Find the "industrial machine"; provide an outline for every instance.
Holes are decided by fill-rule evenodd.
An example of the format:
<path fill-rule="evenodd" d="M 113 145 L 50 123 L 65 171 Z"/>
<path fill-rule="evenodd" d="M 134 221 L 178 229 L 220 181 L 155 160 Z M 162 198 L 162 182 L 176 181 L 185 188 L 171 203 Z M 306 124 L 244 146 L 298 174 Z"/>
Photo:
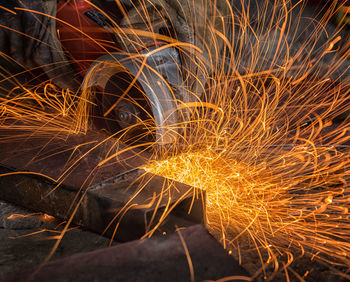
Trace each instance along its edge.
<path fill-rule="evenodd" d="M 56 24 L 59 40 L 68 57 L 72 60 L 73 67 L 83 79 L 82 91 L 94 90 L 94 105 L 92 113 L 97 127 L 105 128 L 112 133 L 122 132 L 129 137 L 133 135 L 135 139 L 153 138 L 159 144 L 167 144 L 175 141 L 179 133 L 177 125 L 185 115 L 178 110 L 178 103 L 190 95 L 184 80 L 186 76 L 184 72 L 183 63 L 179 50 L 165 39 L 171 39 L 173 30 L 169 21 L 161 18 L 156 25 L 148 30 L 128 25 L 127 12 L 136 5 L 130 1 L 96 1 L 96 5 L 88 1 L 80 0 L 59 0 L 57 6 Z M 154 6 L 155 11 L 148 11 L 148 13 L 160 12 Z M 149 15 L 144 15 L 146 20 Z"/>
<path fill-rule="evenodd" d="M 25 59 L 38 59 L 37 65 L 45 68 L 45 75 L 60 87 L 55 79 L 55 75 L 64 82 L 78 74 L 82 80 L 80 95 L 91 90 L 92 95 L 87 102 L 91 105 L 95 126 L 107 129 L 110 133 L 126 136 L 126 141 L 137 142 L 149 137 L 161 145 L 175 141 L 179 133 L 177 126 L 181 119 L 178 104 L 185 101 L 189 80 L 185 73 L 179 49 L 168 42 L 172 40 L 171 27 L 166 19 L 161 19 L 150 32 L 147 27 L 127 24 L 131 10 L 140 11 L 131 3 L 139 1 L 118 1 L 58 0 L 41 0 L 33 1 L 27 0 L 24 4 L 14 1 L 7 8 L 9 17 L 15 14 L 16 9 L 25 7 L 25 12 L 14 19 L 25 18 L 18 28 L 28 41 L 18 40 L 8 43 L 22 43 L 19 53 L 30 43 L 39 43 L 30 47 L 29 54 Z M 40 135 L 24 133 L 25 139 L 11 137 L 22 136 L 18 127 L 2 129 L 0 135 L 8 137 L 0 146 L 0 186 L 10 189 L 0 189 L 0 199 L 34 210 L 48 213 L 58 218 L 70 220 L 76 224 L 120 240 L 133 240 L 142 236 L 153 228 L 166 233 L 179 227 L 205 222 L 205 192 L 180 183 L 148 173 L 141 169 L 152 156 L 150 152 L 119 143 L 97 130 L 89 130 L 84 134 L 71 134 L 64 139 L 50 134 Z M 34 175 L 23 180 L 16 176 L 19 171 Z M 60 77 L 64 63 L 70 73 Z M 150 6 L 149 14 L 160 8 Z M 27 31 L 28 23 L 38 24 Z M 115 215 L 124 210 L 118 219 Z M 152 18 L 157 20 L 157 14 Z"/>

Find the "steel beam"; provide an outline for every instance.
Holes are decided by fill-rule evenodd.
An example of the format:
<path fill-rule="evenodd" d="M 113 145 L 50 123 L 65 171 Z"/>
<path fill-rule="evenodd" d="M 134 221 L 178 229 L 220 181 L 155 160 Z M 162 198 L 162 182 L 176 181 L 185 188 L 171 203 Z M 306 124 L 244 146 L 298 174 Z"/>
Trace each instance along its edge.
<path fill-rule="evenodd" d="M 142 166 L 147 159 L 147 153 L 134 150 L 126 150 L 124 145 L 116 145 L 97 134 L 91 134 L 82 136 L 74 136 L 65 140 L 46 139 L 36 139 L 0 144 L 0 199 L 7 201 L 32 210 L 43 212 L 64 220 L 68 220 L 72 217 L 72 223 L 122 241 L 127 241 L 139 238 L 146 234 L 151 234 L 153 229 L 157 228 L 158 232 L 168 232 L 175 229 L 175 226 L 186 226 L 205 222 L 204 215 L 205 196 L 203 192 L 186 185 L 161 177 L 150 174 L 136 167 Z M 111 156 L 118 155 L 102 165 L 101 161 Z M 126 151 L 122 154 L 117 154 L 121 151 Z M 66 172 L 67 177 L 61 177 Z"/>

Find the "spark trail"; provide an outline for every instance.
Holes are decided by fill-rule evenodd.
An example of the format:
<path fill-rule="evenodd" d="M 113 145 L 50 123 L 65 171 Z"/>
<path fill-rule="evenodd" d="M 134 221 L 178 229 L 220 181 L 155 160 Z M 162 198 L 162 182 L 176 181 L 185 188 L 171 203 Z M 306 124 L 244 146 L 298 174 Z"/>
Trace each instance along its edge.
<path fill-rule="evenodd" d="M 272 279 L 282 270 L 288 280 L 291 273 L 302 279 L 291 267 L 292 262 L 303 255 L 335 267 L 342 267 L 341 275 L 348 278 L 350 246 L 349 197 L 349 99 L 350 90 L 349 71 L 349 44 L 343 27 L 334 28 L 329 24 L 339 7 L 334 3 L 319 9 L 312 18 L 306 12 L 305 0 L 297 2 L 284 0 L 264 1 L 243 1 L 236 3 L 224 2 L 225 9 L 218 8 L 215 1 L 203 1 L 205 8 L 192 17 L 197 33 L 205 39 L 201 47 L 182 42 L 180 38 L 173 38 L 154 33 L 152 24 L 147 25 L 153 18 L 145 7 L 150 3 L 142 2 L 138 9 L 147 31 L 113 24 L 123 42 L 131 42 L 127 47 L 136 50 L 142 40 L 161 40 L 175 45 L 184 58 L 188 58 L 196 70 L 188 68 L 197 83 L 190 91 L 191 98 L 177 101 L 179 106 L 178 115 L 183 117 L 174 130 L 177 142 L 161 148 L 154 148 L 154 158 L 144 167 L 146 171 L 188 184 L 207 191 L 207 227 L 245 266 L 245 257 L 254 250 L 261 262 L 255 274 Z M 57 134 L 84 134 L 90 125 L 93 103 L 93 93 L 76 94 L 47 85 L 42 92 L 25 89 L 1 97 L 0 128 L 22 129 L 40 135 L 50 136 Z M 199 74 L 208 76 L 207 83 L 201 85 Z M 191 1 L 181 1 L 186 3 L 191 11 Z M 114 142 L 120 142 L 118 131 Z"/>

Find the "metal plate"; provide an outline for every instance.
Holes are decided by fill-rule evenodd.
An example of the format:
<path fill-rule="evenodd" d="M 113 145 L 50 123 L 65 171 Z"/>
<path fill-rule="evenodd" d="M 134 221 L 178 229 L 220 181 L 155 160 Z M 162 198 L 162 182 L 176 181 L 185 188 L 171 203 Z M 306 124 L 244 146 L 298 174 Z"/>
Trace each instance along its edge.
<path fill-rule="evenodd" d="M 157 227 L 159 232 L 174 230 L 175 226 L 187 226 L 197 223 L 204 222 L 204 206 L 205 198 L 204 193 L 186 185 L 157 176 L 149 174 L 138 168 L 144 164 L 150 156 L 149 153 L 130 149 L 121 144 L 116 145 L 113 140 L 109 139 L 99 133 L 92 132 L 88 134 L 71 136 L 65 139 L 60 138 L 52 139 L 39 138 L 13 139 L 18 141 L 2 143 L 0 147 L 0 199 L 37 211 L 44 212 L 61 219 L 69 220 L 74 212 L 73 223 L 122 241 L 126 241 L 138 238 L 148 232 L 153 233 L 152 228 Z M 157 226 L 161 219 L 162 226 Z"/>

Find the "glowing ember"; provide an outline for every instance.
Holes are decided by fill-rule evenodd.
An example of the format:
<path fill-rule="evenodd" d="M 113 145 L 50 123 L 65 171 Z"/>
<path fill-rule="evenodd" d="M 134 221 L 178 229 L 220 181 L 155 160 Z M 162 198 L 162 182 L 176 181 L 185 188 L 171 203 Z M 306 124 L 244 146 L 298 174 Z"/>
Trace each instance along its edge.
<path fill-rule="evenodd" d="M 12 214 L 6 218 L 9 219 L 24 218 L 30 217 L 38 215 L 41 215 L 41 213 L 32 213 L 30 214 L 24 214 L 26 215 L 20 214 Z"/>

